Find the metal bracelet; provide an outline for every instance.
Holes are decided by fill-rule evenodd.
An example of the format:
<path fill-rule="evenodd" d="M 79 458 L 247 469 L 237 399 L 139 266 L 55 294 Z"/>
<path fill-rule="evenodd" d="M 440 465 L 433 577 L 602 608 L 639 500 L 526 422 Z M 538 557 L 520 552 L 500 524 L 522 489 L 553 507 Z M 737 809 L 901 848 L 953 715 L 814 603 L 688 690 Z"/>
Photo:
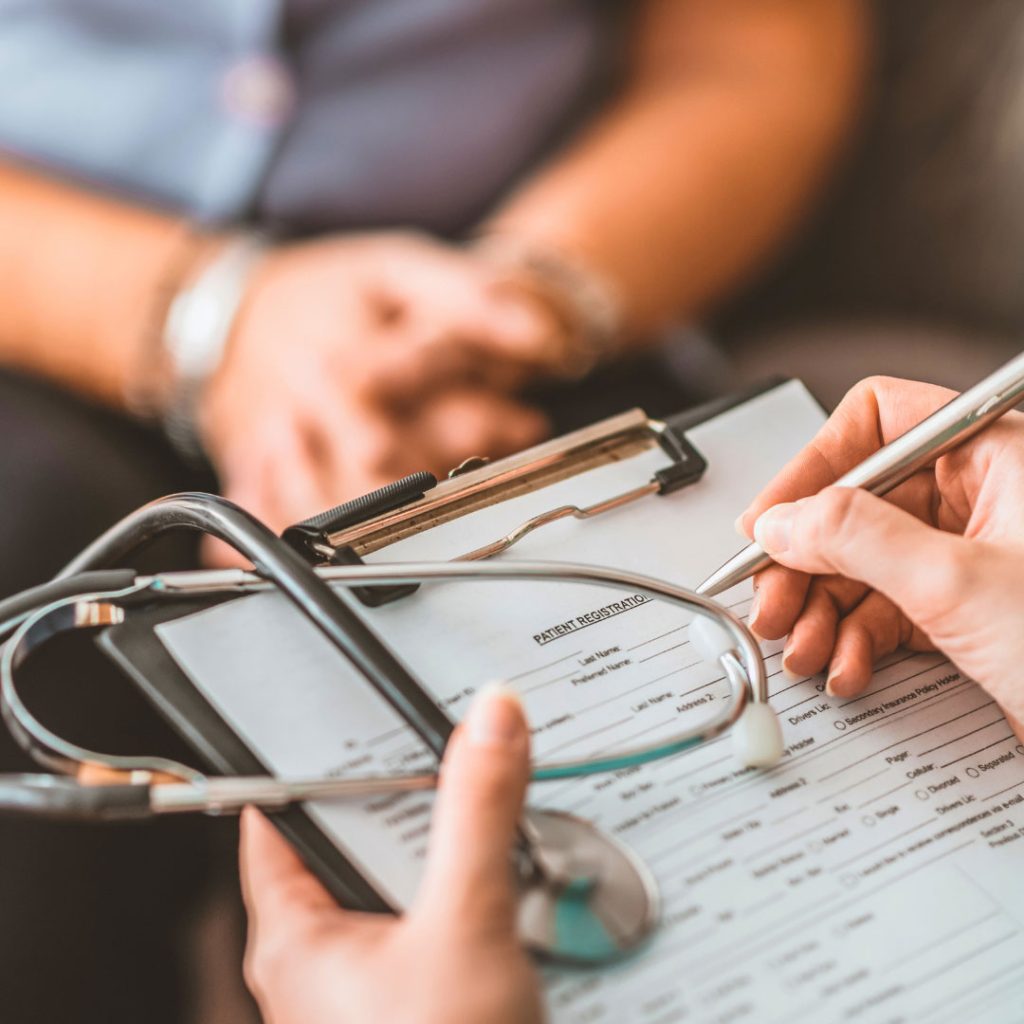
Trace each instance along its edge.
<path fill-rule="evenodd" d="M 205 385 L 221 363 L 229 336 L 252 272 L 267 247 L 266 239 L 257 234 L 247 233 L 230 240 L 196 280 L 177 295 L 170 305 L 162 337 L 163 347 L 169 362 L 174 386 L 163 419 L 165 433 L 178 452 L 191 462 L 203 459 L 203 449 L 196 427 L 196 407 Z"/>

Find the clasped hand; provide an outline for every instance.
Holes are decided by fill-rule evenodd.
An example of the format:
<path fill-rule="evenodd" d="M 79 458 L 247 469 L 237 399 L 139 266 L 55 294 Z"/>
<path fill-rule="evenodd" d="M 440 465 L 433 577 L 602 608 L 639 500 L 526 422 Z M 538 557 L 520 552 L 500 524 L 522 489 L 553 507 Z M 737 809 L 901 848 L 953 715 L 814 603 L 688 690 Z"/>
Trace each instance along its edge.
<path fill-rule="evenodd" d="M 381 232 L 286 245 L 271 250 L 255 272 L 232 332 L 222 365 L 208 385 L 200 411 L 200 429 L 226 495 L 277 529 L 416 470 L 446 471 L 472 455 L 501 456 L 539 441 L 546 431 L 545 418 L 513 397 L 513 391 L 548 368 L 553 352 L 560 352 L 558 318 L 525 290 L 500 286 L 493 269 L 470 253 L 420 235 Z"/>

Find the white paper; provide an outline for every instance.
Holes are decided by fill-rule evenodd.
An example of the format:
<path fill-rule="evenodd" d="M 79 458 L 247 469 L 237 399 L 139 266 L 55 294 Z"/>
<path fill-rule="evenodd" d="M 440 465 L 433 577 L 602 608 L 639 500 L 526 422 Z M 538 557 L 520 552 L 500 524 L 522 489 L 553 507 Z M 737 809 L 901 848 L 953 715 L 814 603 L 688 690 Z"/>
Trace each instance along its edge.
<path fill-rule="evenodd" d="M 1024 1019 L 1024 898 L 1007 893 L 1024 862 L 1024 750 L 987 697 L 937 654 L 890 656 L 869 693 L 853 702 L 827 699 L 820 679 L 792 682 L 782 677 L 776 644 L 766 646 L 774 705 L 781 713 L 788 754 L 769 773 L 737 769 L 726 738 L 650 766 L 579 780 L 532 786 L 530 800 L 585 815 L 627 842 L 649 862 L 663 889 L 665 920 L 651 944 L 632 961 L 601 973 L 548 973 L 546 982 L 553 1021 L 708 1021 Z M 365 615 L 456 718 L 484 681 L 506 677 L 525 695 L 537 758 L 579 756 L 667 737 L 722 698 L 725 683 L 688 648 L 685 613 L 590 586 L 482 582 L 440 585 Z M 280 596 L 248 597 L 160 627 L 161 638 L 189 675 L 264 762 L 282 777 L 369 773 L 428 764 L 423 746 Z M 588 522 L 564 521 L 542 528 L 515 547 L 515 558 L 588 561 L 695 584 L 738 548 L 732 522 L 754 494 L 816 430 L 822 415 L 800 386 L 792 383 L 690 432 L 710 464 L 704 481 L 667 498 L 651 498 Z M 404 794 L 357 802 L 309 805 L 320 824 L 391 900 L 405 906 L 415 893 L 433 799 L 428 794 Z M 449 557 L 498 537 L 532 514 L 569 500 L 586 503 L 637 485 L 663 457 L 653 451 L 421 534 L 381 552 L 382 560 Z M 751 594 L 745 584 L 722 598 L 744 614 Z"/>

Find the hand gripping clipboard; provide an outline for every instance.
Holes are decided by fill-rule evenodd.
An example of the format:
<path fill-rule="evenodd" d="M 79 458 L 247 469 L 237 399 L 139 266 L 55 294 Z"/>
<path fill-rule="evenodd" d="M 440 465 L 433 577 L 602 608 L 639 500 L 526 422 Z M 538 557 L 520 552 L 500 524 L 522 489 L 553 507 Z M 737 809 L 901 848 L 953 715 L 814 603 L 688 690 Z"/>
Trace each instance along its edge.
<path fill-rule="evenodd" d="M 586 520 L 636 501 L 647 501 L 695 483 L 703 474 L 707 463 L 686 437 L 686 431 L 784 383 L 777 380 L 654 423 L 636 409 L 498 461 L 469 460 L 439 484 L 430 474 L 417 474 L 288 528 L 283 537 L 313 563 L 353 564 L 395 542 L 517 496 L 538 491 L 596 467 L 625 459 L 657 444 L 671 457 L 671 465 L 629 490 L 587 507 L 560 505 L 523 523 L 507 534 L 459 555 L 462 559 L 490 557 L 507 549 L 529 533 L 567 516 Z M 158 625 L 237 597 L 231 592 L 199 598 L 170 597 L 134 611 L 127 621 L 99 633 L 96 643 L 129 677 L 192 748 L 212 774 L 265 775 L 269 770 L 195 687 L 155 634 Z M 333 895 L 346 907 L 370 911 L 396 910 L 332 841 L 301 806 L 274 813 L 274 821 Z M 415 585 L 356 588 L 358 598 L 369 607 L 404 599 L 416 589 Z"/>

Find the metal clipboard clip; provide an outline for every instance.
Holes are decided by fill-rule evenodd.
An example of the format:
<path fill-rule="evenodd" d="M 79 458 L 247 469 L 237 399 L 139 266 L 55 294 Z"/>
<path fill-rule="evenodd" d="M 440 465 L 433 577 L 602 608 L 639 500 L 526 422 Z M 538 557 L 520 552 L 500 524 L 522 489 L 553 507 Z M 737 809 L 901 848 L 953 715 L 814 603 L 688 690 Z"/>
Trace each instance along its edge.
<path fill-rule="evenodd" d="M 535 530 L 564 518 L 589 519 L 649 496 L 668 494 L 699 481 L 706 469 L 706 461 L 681 430 L 649 418 L 641 409 L 634 409 L 494 462 L 481 458 L 467 460 L 440 483 L 432 473 L 419 472 L 286 528 L 281 537 L 312 564 L 361 564 L 364 556 L 411 536 L 501 502 L 658 447 L 670 457 L 671 463 L 639 486 L 587 506 L 563 504 L 528 518 L 505 535 L 456 557 L 455 561 L 477 561 L 498 555 Z M 354 587 L 358 599 L 368 606 L 379 606 L 416 591 L 418 585 Z"/>

